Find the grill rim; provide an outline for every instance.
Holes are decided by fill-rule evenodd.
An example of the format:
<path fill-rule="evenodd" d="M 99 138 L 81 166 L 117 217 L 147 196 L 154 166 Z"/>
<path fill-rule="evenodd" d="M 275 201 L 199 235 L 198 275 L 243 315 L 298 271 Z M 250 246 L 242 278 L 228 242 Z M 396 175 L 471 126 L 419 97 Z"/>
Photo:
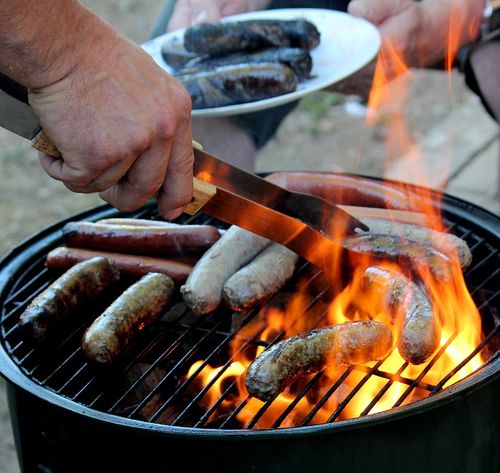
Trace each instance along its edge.
<path fill-rule="evenodd" d="M 335 431 L 351 430 L 363 427 L 367 424 L 373 425 L 392 422 L 440 407 L 454 401 L 460 393 L 466 395 L 488 384 L 493 383 L 500 377 L 500 357 L 489 363 L 455 384 L 428 397 L 404 406 L 396 407 L 382 412 L 326 424 L 270 429 L 217 429 L 173 426 L 132 419 L 100 411 L 86 406 L 54 392 L 30 379 L 10 357 L 4 346 L 3 332 L 0 341 L 0 375 L 15 386 L 59 408 L 66 409 L 76 414 L 84 415 L 94 420 L 142 431 L 146 430 L 181 437 L 188 435 L 208 439 L 218 439 L 222 436 L 231 439 L 252 438 L 256 439 L 310 436 Z M 142 209 L 151 208 L 154 203 L 150 203 L 137 211 L 126 213 L 120 212 L 107 204 L 94 207 L 72 214 L 66 218 L 44 228 L 24 240 L 4 256 L 0 261 L 0 300 L 4 299 L 4 294 L 7 290 L 14 274 L 40 254 L 45 254 L 49 246 L 61 241 L 63 224 L 76 219 L 91 221 L 112 216 L 136 216 Z M 454 196 L 443 194 L 441 198 L 441 209 L 443 213 L 450 212 L 455 216 L 498 238 L 500 234 L 499 217 L 491 212 Z M 384 180 L 384 182 L 400 185 L 400 182 Z M 437 192 L 431 191 L 432 195 L 438 196 Z"/>

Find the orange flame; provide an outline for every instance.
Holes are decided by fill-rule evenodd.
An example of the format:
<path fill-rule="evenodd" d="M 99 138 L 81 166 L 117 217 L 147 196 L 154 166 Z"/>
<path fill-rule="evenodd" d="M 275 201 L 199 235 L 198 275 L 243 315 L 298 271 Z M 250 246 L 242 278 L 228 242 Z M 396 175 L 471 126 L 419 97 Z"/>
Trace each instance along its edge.
<path fill-rule="evenodd" d="M 394 338 L 398 339 L 395 317 L 380 301 L 386 295 L 376 291 L 369 293 L 363 290 L 363 272 L 369 266 L 382 264 L 368 257 L 356 268 L 348 282 L 331 289 L 334 297 L 326 297 L 310 278 L 299 283 L 298 291 L 292 296 L 285 307 L 264 307 L 254 319 L 238 331 L 231 344 L 231 362 L 223 366 L 212 367 L 201 361 L 194 363 L 187 375 L 192 376 L 202 367 L 196 378 L 206 390 L 202 404 L 211 413 L 211 421 L 232 412 L 242 427 L 258 429 L 292 427 L 307 424 L 317 424 L 372 414 L 417 401 L 470 375 L 485 363 L 480 354 L 465 362 L 481 341 L 481 317 L 465 284 L 458 256 L 454 250 L 446 249 L 448 278 L 437 277 L 424 257 L 413 261 L 413 280 L 424 288 L 441 326 L 441 338 L 435 353 L 424 363 L 414 365 L 405 360 L 396 346 L 384 360 L 363 365 L 329 367 L 319 373 L 309 374 L 295 381 L 267 405 L 249 395 L 244 384 L 246 370 L 250 364 L 269 344 L 321 326 L 340 324 L 350 320 L 375 319 L 391 326 Z M 424 180 L 425 174 L 419 167 L 418 153 L 406 130 L 406 123 L 401 111 L 411 73 L 402 56 L 390 42 L 385 41 L 377 61 L 369 102 L 368 124 L 372 125 L 383 119 L 387 122 L 387 162 L 410 149 L 415 151 L 415 169 Z M 419 193 L 412 188 L 408 193 L 412 209 L 427 216 L 429 228 L 441 232 L 445 231 L 434 193 L 423 188 Z M 450 20 L 446 66 L 450 69 L 459 44 L 460 16 L 455 11 Z M 332 258 L 332 271 L 340 282 L 343 276 L 339 253 Z M 396 262 L 382 262 L 383 267 L 404 274 L 409 272 Z M 402 310 L 406 307 L 403 299 Z"/>

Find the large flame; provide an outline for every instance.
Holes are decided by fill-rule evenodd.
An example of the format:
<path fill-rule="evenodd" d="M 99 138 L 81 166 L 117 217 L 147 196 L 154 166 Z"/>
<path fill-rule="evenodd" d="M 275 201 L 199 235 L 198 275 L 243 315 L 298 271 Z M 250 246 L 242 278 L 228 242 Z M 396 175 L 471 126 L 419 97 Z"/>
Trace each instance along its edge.
<path fill-rule="evenodd" d="M 296 381 L 267 405 L 249 396 L 244 384 L 245 374 L 249 365 L 269 344 L 321 326 L 339 324 L 351 320 L 374 319 L 391 324 L 395 340 L 398 335 L 392 323 L 392 314 L 370 310 L 378 304 L 360 291 L 361 277 L 365 268 L 376 263 L 367 257 L 353 273 L 349 282 L 335 287 L 331 298 L 318 297 L 310 279 L 300 284 L 285 308 L 264 307 L 254 319 L 242 328 L 232 340 L 230 362 L 223 366 L 210 366 L 203 360 L 195 362 L 186 377 L 194 376 L 206 391 L 202 399 L 203 408 L 210 413 L 210 421 L 218 421 L 230 413 L 242 427 L 262 429 L 317 424 L 372 414 L 417 401 L 470 375 L 485 362 L 480 355 L 470 357 L 481 340 L 481 317 L 467 289 L 457 254 L 448 254 L 452 278 L 447 281 L 437 280 L 423 260 L 413 268 L 420 282 L 425 287 L 434 311 L 438 315 L 442 328 L 440 346 L 425 364 L 413 365 L 404 360 L 396 348 L 382 361 L 362 365 L 333 367 L 306 376 Z M 390 42 L 385 42 L 377 62 L 373 84 L 369 99 L 368 125 L 372 125 L 383 117 L 389 120 L 387 139 L 387 161 L 394 159 L 403 151 L 414 150 L 416 168 L 408 172 L 418 172 L 425 185 L 425 170 L 419 168 L 419 155 L 406 130 L 406 124 L 401 111 L 411 73 L 402 56 Z M 411 193 L 412 209 L 426 215 L 429 227 L 441 232 L 445 229 L 435 203 L 431 206 L 429 193 L 424 187 L 420 194 Z M 458 47 L 458 19 L 454 17 L 450 19 L 447 60 L 449 68 Z M 331 266 L 340 279 L 341 265 L 339 255 L 333 255 Z M 393 262 L 386 262 L 386 267 L 405 272 Z"/>

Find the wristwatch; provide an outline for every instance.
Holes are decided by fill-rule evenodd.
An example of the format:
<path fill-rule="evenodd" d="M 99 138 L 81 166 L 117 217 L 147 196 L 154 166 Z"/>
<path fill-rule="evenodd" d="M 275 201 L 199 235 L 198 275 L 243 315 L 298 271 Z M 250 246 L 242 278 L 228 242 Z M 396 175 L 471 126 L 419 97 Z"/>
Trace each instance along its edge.
<path fill-rule="evenodd" d="M 483 17 L 481 25 L 481 39 L 488 37 L 492 34 L 500 30 L 500 0 L 485 0 L 485 7 L 483 11 Z"/>

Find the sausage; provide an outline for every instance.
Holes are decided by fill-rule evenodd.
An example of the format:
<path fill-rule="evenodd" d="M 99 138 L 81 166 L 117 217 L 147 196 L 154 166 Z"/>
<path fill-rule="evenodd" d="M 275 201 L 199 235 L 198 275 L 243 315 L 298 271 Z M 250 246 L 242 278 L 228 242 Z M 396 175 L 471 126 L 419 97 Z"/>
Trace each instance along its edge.
<path fill-rule="evenodd" d="M 386 325 L 375 321 L 357 321 L 315 329 L 309 332 L 286 339 L 266 349 L 249 365 L 246 376 L 245 383 L 248 393 L 262 401 L 268 401 L 272 399 L 298 378 L 313 372 L 319 371 L 328 366 L 338 366 L 344 364 L 362 363 L 380 359 L 387 355 L 393 344 L 391 329 Z"/>
<path fill-rule="evenodd" d="M 174 291 L 174 282 L 169 276 L 157 273 L 149 273 L 143 277 L 123 292 L 87 329 L 82 338 L 82 349 L 89 360 L 102 364 L 110 364 L 120 357 L 138 332 L 158 320 L 171 301 Z"/>
<path fill-rule="evenodd" d="M 382 234 L 388 234 L 398 236 L 405 240 L 409 240 L 431 246 L 451 260 L 457 259 L 462 269 L 466 269 L 472 263 L 472 254 L 466 242 L 462 239 L 455 235 L 448 233 L 436 231 L 429 228 L 423 227 L 416 225 L 399 223 L 386 220 L 371 218 L 363 218 L 361 219 L 370 229 L 369 233 Z M 362 230 L 357 233 L 363 234 Z"/>
<path fill-rule="evenodd" d="M 109 217 L 111 218 L 103 218 L 94 223 L 106 225 L 123 225 L 128 226 L 149 227 L 153 226 L 158 227 L 178 227 L 180 225 L 172 222 L 156 220 L 149 219 L 131 218 Z"/>
<path fill-rule="evenodd" d="M 123 274 L 135 277 L 143 276 L 150 272 L 155 272 L 165 274 L 171 277 L 176 285 L 184 283 L 192 269 L 193 265 L 169 259 L 148 256 L 134 255 L 96 250 L 68 247 L 57 247 L 48 253 L 46 259 L 45 264 L 47 268 L 61 270 L 66 270 L 76 264 L 94 257 L 99 256 L 105 257 L 115 262 Z"/>
<path fill-rule="evenodd" d="M 434 311 L 431 303 L 425 292 L 417 285 L 402 274 L 386 268 L 374 266 L 366 269 L 363 273 L 360 286 L 360 297 L 356 297 L 355 304 L 363 310 L 374 315 L 378 312 L 382 311 L 391 317 L 396 327 L 398 336 L 398 350 L 402 357 L 411 364 L 421 364 L 428 360 L 439 347 L 441 330 L 441 324 L 437 315 Z"/>
<path fill-rule="evenodd" d="M 19 324 L 24 333 L 37 342 L 41 342 L 47 339 L 51 333 L 55 332 L 69 320 L 77 308 L 92 298 L 96 297 L 105 290 L 118 282 L 120 278 L 120 271 L 115 262 L 107 258 L 98 256 L 74 265 L 57 279 L 46 289 L 32 300 L 20 317 Z"/>
<path fill-rule="evenodd" d="M 320 33 L 314 24 L 303 19 L 295 20 L 265 20 L 231 21 L 212 23 L 201 23 L 187 28 L 184 33 L 184 46 L 186 50 L 200 54 L 206 54 L 219 56 L 241 51 L 249 51 L 273 47 L 292 47 L 313 50 L 320 42 Z"/>
<path fill-rule="evenodd" d="M 226 281 L 223 287 L 223 299 L 227 307 L 233 310 L 240 311 L 255 305 L 275 294 L 281 289 L 292 276 L 299 258 L 297 254 L 279 243 L 273 243 L 265 249 L 258 255 L 247 265 L 241 268 Z"/>
<path fill-rule="evenodd" d="M 365 255 L 380 259 L 394 261 L 399 263 L 410 271 L 419 270 L 429 270 L 432 275 L 436 280 L 448 283 L 453 280 L 453 270 L 450 259 L 444 254 L 429 244 L 419 241 L 407 240 L 399 236 L 387 234 L 376 234 L 368 233 L 361 235 L 344 237 L 343 243 L 343 247 L 354 252 L 350 254 L 353 263 L 356 264 L 361 262 Z"/>
<path fill-rule="evenodd" d="M 365 177 L 357 176 L 351 176 L 346 174 L 320 173 L 304 171 L 290 171 L 286 172 L 276 172 L 265 177 L 272 182 L 293 191 L 313 194 L 337 204 L 354 205 L 370 207 L 379 207 L 400 210 L 412 210 L 412 205 L 407 192 L 393 185 Z"/>
<path fill-rule="evenodd" d="M 274 97 L 295 91 L 298 83 L 297 77 L 291 68 L 281 63 L 267 63 L 254 64 L 238 64 L 222 66 L 213 69 L 197 71 L 184 74 L 174 75 L 187 90 L 191 98 L 193 109 L 210 108 L 245 103 Z"/>
<path fill-rule="evenodd" d="M 233 224 L 220 238 L 200 259 L 193 268 L 186 282 L 180 289 L 185 303 L 194 313 L 199 314 L 209 313 L 217 308 L 221 302 L 223 286 L 227 279 L 243 266 L 253 259 L 258 253 L 271 244 L 270 240 L 252 233 Z"/>
<path fill-rule="evenodd" d="M 281 47 L 282 48 L 270 48 L 259 51 L 247 53 L 236 53 L 220 57 L 197 58 L 189 62 L 181 70 L 176 72 L 176 74 L 183 74 L 191 71 L 212 69 L 218 67 L 234 64 L 257 64 L 265 62 L 279 62 L 291 68 L 294 72 L 299 80 L 304 80 L 310 78 L 313 62 L 310 52 L 306 49 Z"/>
<path fill-rule="evenodd" d="M 71 246 L 117 252 L 144 254 L 180 255 L 190 253 L 203 253 L 219 239 L 220 233 L 214 226 L 206 225 L 182 225 L 168 226 L 164 228 L 160 226 L 156 227 L 152 226 L 147 228 L 131 225 L 113 225 L 80 221 L 67 223 L 63 228 L 63 235 L 66 245 Z"/>

